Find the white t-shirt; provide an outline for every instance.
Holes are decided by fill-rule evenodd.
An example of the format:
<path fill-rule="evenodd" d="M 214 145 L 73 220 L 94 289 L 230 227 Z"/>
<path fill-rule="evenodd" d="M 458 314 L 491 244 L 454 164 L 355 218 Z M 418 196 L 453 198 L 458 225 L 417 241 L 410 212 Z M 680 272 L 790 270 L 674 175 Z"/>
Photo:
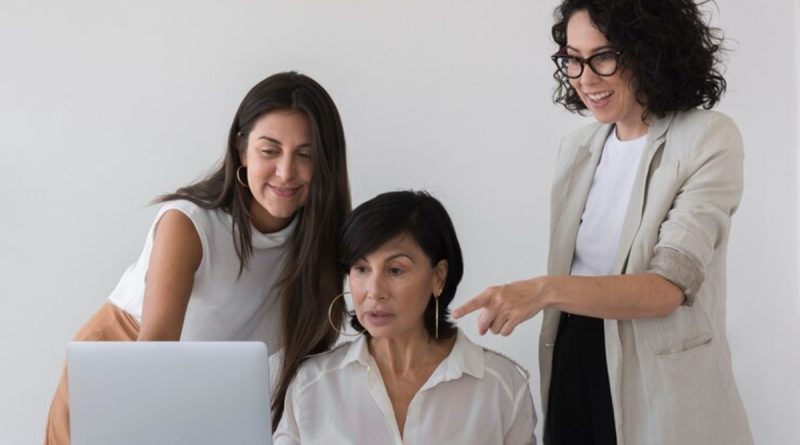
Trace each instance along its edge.
<path fill-rule="evenodd" d="M 282 272 L 290 238 L 296 225 L 296 219 L 279 232 L 264 235 L 251 226 L 253 253 L 248 266 L 239 277 L 240 261 L 234 247 L 231 215 L 219 209 L 205 209 L 185 200 L 176 200 L 165 203 L 158 213 L 146 239 L 144 248 L 138 260 L 128 268 L 109 297 L 110 302 L 132 315 L 141 323 L 146 275 L 153 243 L 154 227 L 167 210 L 177 210 L 185 214 L 193 223 L 198 233 L 202 247 L 202 259 L 196 272 L 181 335 L 181 340 L 204 340 L 208 341 L 249 340 L 264 341 L 272 354 L 279 349 L 280 300 L 276 283 Z"/>
<path fill-rule="evenodd" d="M 507 358 L 475 345 L 459 330 L 453 350 L 440 364 L 409 404 L 402 440 L 388 394 L 376 362 L 369 352 L 367 339 L 362 336 L 358 340 L 344 344 L 333 350 L 310 358 L 303 364 L 288 390 L 283 416 L 273 438 L 274 445 L 320 445 L 341 444 L 364 445 L 497 444 L 514 445 L 535 443 L 534 430 L 536 419 L 526 371 Z"/>
<path fill-rule="evenodd" d="M 635 177 L 646 142 L 646 135 L 630 141 L 620 141 L 617 137 L 615 128 L 610 133 L 605 143 L 586 202 L 578 232 L 572 266 L 571 275 L 579 275 L 592 276 L 613 274 L 616 257 L 618 253 L 621 233 Z"/>

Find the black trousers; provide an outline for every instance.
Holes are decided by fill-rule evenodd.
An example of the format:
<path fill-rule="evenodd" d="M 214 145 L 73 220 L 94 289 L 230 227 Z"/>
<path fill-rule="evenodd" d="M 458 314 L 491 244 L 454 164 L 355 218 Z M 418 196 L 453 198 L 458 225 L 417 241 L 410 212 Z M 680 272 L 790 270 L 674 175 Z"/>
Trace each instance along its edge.
<path fill-rule="evenodd" d="M 562 319 L 555 343 L 544 440 L 545 445 L 616 445 L 616 436 L 614 418 L 605 353 L 603 320 L 589 317 L 570 315 Z"/>

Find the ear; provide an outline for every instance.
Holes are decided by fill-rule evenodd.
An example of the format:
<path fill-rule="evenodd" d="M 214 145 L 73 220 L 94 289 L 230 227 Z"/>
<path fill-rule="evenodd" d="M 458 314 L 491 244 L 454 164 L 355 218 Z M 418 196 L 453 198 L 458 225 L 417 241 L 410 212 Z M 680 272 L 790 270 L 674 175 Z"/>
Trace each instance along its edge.
<path fill-rule="evenodd" d="M 443 259 L 438 262 L 434 269 L 435 278 L 434 281 L 434 295 L 441 294 L 445 285 L 448 271 L 448 261 Z"/>
<path fill-rule="evenodd" d="M 247 168 L 247 156 L 246 143 L 243 143 L 242 136 L 240 132 L 236 136 L 236 145 L 240 160 L 240 164 L 246 168 Z"/>

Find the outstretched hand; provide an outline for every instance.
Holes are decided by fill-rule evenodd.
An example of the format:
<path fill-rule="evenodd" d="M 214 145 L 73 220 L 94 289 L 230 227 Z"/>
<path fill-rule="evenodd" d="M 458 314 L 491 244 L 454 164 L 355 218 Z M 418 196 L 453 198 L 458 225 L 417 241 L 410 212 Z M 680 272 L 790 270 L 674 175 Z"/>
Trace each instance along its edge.
<path fill-rule="evenodd" d="M 478 321 L 479 334 L 483 335 L 489 330 L 494 334 L 506 336 L 511 334 L 517 325 L 531 318 L 541 311 L 545 305 L 542 298 L 545 276 L 529 280 L 513 282 L 505 285 L 489 287 L 481 293 L 453 311 L 453 317 L 457 319 L 482 308 Z"/>

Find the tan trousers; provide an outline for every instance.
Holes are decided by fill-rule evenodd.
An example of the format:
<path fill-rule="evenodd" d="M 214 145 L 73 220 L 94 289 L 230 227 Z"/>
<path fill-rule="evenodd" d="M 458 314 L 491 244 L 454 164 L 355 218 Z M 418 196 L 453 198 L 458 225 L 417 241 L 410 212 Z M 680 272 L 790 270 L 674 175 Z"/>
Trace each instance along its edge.
<path fill-rule="evenodd" d="M 105 303 L 74 336 L 74 341 L 136 341 L 140 329 L 139 324 L 134 317 L 110 303 Z M 67 380 L 67 370 L 65 365 L 50 408 L 45 435 L 45 445 L 70 445 L 70 431 Z"/>

